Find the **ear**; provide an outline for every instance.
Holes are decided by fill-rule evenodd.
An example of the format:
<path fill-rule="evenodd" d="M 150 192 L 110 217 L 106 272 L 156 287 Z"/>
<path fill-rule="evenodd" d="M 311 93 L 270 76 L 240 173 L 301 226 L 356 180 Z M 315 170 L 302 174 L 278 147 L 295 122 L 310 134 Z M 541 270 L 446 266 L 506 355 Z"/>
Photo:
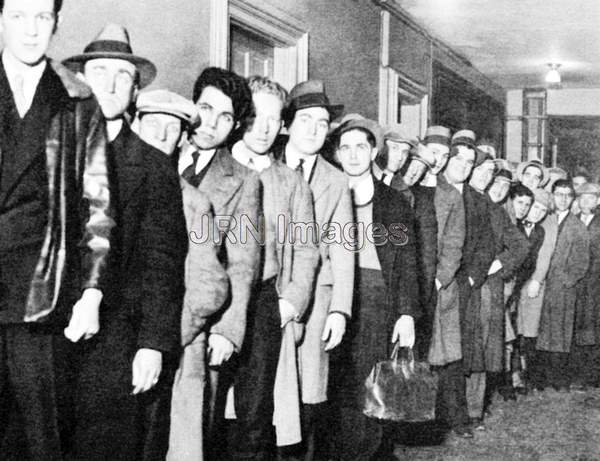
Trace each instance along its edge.
<path fill-rule="evenodd" d="M 375 159 L 379 151 L 377 147 L 375 147 L 372 150 L 371 157 L 371 161 L 372 163 Z"/>

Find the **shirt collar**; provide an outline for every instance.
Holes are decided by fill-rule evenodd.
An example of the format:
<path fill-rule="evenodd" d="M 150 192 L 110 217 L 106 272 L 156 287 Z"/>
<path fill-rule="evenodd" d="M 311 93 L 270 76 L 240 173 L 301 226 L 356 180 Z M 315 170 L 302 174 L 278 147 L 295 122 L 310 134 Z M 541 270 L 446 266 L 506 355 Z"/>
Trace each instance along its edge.
<path fill-rule="evenodd" d="M 231 150 L 233 158 L 241 164 L 255 171 L 261 172 L 271 166 L 271 158 L 266 154 L 262 155 L 252 154 L 241 139 L 233 145 Z"/>
<path fill-rule="evenodd" d="M 216 153 L 216 149 L 206 150 L 200 150 L 188 141 L 186 140 L 182 145 L 178 162 L 178 171 L 181 176 L 184 170 L 193 163 L 193 159 L 192 154 L 195 152 L 199 152 L 200 156 L 196 164 L 195 174 L 199 173 L 209 163 Z"/>
<path fill-rule="evenodd" d="M 12 89 L 12 85 L 17 75 L 21 75 L 23 78 L 25 90 L 29 87 L 33 86 L 34 90 L 36 88 L 47 65 L 47 60 L 44 59 L 39 63 L 33 66 L 28 66 L 21 63 L 8 52 L 2 52 L 2 63 Z"/>
<path fill-rule="evenodd" d="M 374 186 L 373 176 L 370 174 L 359 182 L 353 185 L 351 189 L 353 198 L 354 204 L 360 206 L 368 203 L 372 200 L 375 191 Z"/>
<path fill-rule="evenodd" d="M 294 170 L 300 162 L 301 157 L 304 161 L 303 165 L 304 177 L 307 182 L 308 181 L 312 170 L 319 154 L 307 155 L 300 154 L 293 150 L 288 148 L 289 144 L 287 144 L 285 148 L 285 159 L 287 166 Z"/>

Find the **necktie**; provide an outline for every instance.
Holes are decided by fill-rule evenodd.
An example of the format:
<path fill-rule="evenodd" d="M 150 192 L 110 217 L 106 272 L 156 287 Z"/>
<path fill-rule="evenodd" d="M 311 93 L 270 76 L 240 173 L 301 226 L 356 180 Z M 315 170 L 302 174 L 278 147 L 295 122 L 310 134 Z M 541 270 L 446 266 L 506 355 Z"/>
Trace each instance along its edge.
<path fill-rule="evenodd" d="M 22 119 L 28 110 L 26 99 L 24 93 L 24 79 L 21 74 L 17 74 L 14 78 L 14 86 L 13 90 L 15 102 L 18 112 Z"/>
<path fill-rule="evenodd" d="M 534 223 L 530 221 L 525 220 L 522 222 L 524 227 L 527 228 L 532 228 L 534 225 Z"/>
<path fill-rule="evenodd" d="M 193 186 L 198 188 L 199 182 L 198 178 L 196 174 L 196 167 L 199 156 L 199 153 L 196 151 L 192 153 L 192 157 L 193 161 L 191 165 L 190 165 L 182 172 L 181 177 Z"/>
<path fill-rule="evenodd" d="M 304 179 L 304 169 L 303 165 L 305 161 L 304 159 L 300 159 L 298 164 L 295 169 L 295 171 L 299 172 L 302 176 Z"/>
<path fill-rule="evenodd" d="M 256 170 L 256 166 L 253 158 L 251 158 L 248 160 L 247 167 L 253 170 Z"/>
<path fill-rule="evenodd" d="M 386 182 L 388 175 L 389 174 L 384 173 L 382 176 L 381 180 L 384 184 L 389 185 L 387 181 Z"/>

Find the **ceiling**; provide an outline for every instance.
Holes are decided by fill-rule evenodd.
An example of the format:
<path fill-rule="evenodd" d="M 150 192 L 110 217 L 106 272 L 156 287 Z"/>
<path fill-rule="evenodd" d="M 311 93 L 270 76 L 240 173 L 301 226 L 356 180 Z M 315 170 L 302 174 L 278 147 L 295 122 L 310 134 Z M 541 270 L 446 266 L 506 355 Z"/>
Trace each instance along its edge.
<path fill-rule="evenodd" d="M 600 0 L 396 0 L 397 4 L 432 34 L 470 60 L 476 68 L 506 89 L 530 87 L 544 85 L 544 76 L 548 69 L 547 63 L 561 63 L 562 88 L 600 88 Z"/>

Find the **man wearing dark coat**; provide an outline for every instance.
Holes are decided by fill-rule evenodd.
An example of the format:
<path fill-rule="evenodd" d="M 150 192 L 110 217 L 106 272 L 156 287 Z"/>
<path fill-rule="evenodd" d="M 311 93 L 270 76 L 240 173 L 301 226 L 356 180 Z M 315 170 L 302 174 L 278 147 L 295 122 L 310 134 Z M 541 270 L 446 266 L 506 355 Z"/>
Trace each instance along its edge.
<path fill-rule="evenodd" d="M 571 181 L 558 179 L 553 186 L 553 193 L 558 223 L 558 235 L 554 252 L 551 259 L 547 277 L 538 335 L 537 348 L 542 369 L 544 373 L 542 385 L 550 385 L 560 391 L 567 391 L 569 384 L 569 372 L 568 359 L 573 340 L 577 285 L 584 277 L 588 268 L 590 255 L 589 244 L 589 236 L 584 224 L 569 211 L 575 194 Z"/>
<path fill-rule="evenodd" d="M 114 254 L 110 267 L 109 291 L 104 299 L 100 315 L 100 332 L 93 340 L 85 344 L 77 391 L 77 405 L 74 455 L 76 459 L 97 460 L 164 459 L 168 445 L 170 395 L 180 342 L 180 320 L 184 289 L 184 262 L 187 251 L 187 238 L 179 180 L 173 162 L 159 150 L 142 141 L 130 128 L 124 116 L 132 101 L 137 88 L 149 84 L 155 76 L 155 67 L 148 61 L 132 54 L 127 31 L 119 25 L 108 24 L 86 48 L 84 53 L 67 59 L 64 63 L 83 74 L 98 99 L 107 123 L 109 139 L 109 178 L 115 194 L 117 225 L 113 238 Z"/>
<path fill-rule="evenodd" d="M 105 125 L 99 108 L 89 88 L 64 67 L 45 56 L 58 22 L 61 0 L 0 0 L 0 30 L 3 46 L 0 69 L 0 424 L 0 451 L 2 459 L 62 459 L 61 438 L 65 421 L 64 405 L 72 395 L 71 383 L 64 381 L 71 374 L 70 349 L 62 332 L 71 340 L 88 339 L 98 332 L 98 313 L 103 294 L 110 233 L 113 226 L 107 175 Z M 35 46 L 29 40 L 31 23 L 36 23 Z"/>
<path fill-rule="evenodd" d="M 471 418 L 477 418 L 479 425 L 483 416 L 485 391 L 489 391 L 498 380 L 504 367 L 505 308 L 504 291 L 504 282 L 510 280 L 527 255 L 529 245 L 526 239 L 512 222 L 503 206 L 493 201 L 485 191 L 492 180 L 495 167 L 494 160 L 491 154 L 496 152 L 494 146 L 479 144 L 477 149 L 480 154 L 488 157 L 473 172 L 469 183 L 474 189 L 483 194 L 488 204 L 488 211 L 491 224 L 495 258 L 488 270 L 488 277 L 482 288 L 480 316 L 482 325 L 482 333 L 484 345 L 484 359 L 486 376 L 482 380 L 484 384 L 474 390 L 470 403 Z"/>
<path fill-rule="evenodd" d="M 593 183 L 586 183 L 579 186 L 577 193 L 580 213 L 578 217 L 585 226 L 589 235 L 590 249 L 590 258 L 589 267 L 584 278 L 577 286 L 577 299 L 574 332 L 574 343 L 572 347 L 572 356 L 569 361 L 572 365 L 573 387 L 577 385 L 584 387 L 589 386 L 598 387 L 600 383 L 600 247 L 600 218 L 596 212 L 598 200 L 600 193 L 600 185 Z"/>
<path fill-rule="evenodd" d="M 349 179 L 358 231 L 357 264 L 358 268 L 354 291 L 353 320 L 340 347 L 334 383 L 332 387 L 332 398 L 339 415 L 335 420 L 336 459 L 345 460 L 372 459 L 389 459 L 392 455 L 392 445 L 383 440 L 382 426 L 362 413 L 364 398 L 364 382 L 375 363 L 388 358 L 391 344 L 398 341 L 400 347 L 413 347 L 415 337 L 414 320 L 420 315 L 416 271 L 416 248 L 414 234 L 414 215 L 408 202 L 403 199 L 401 194 L 383 183 L 374 179 L 371 173 L 371 162 L 377 153 L 374 122 L 364 119 L 350 121 L 340 126 L 334 135 L 337 155 Z"/>

